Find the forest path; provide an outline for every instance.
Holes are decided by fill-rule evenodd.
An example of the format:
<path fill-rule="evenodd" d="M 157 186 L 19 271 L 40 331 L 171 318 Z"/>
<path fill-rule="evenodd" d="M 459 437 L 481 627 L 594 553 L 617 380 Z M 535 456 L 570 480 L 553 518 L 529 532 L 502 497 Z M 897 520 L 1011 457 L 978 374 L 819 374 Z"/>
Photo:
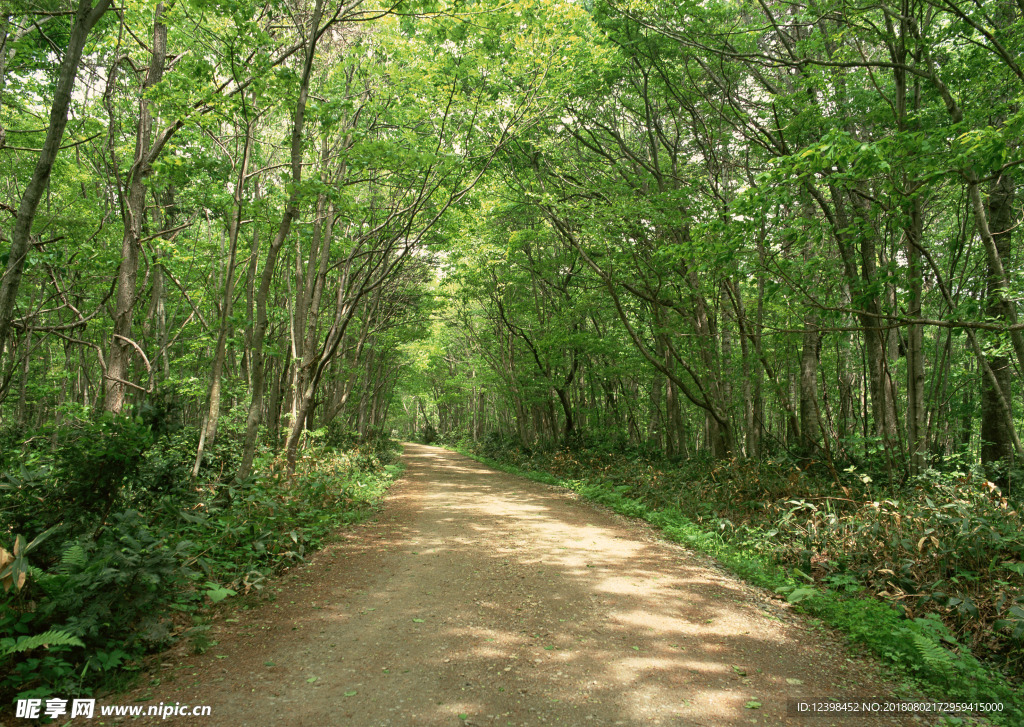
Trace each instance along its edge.
<path fill-rule="evenodd" d="M 440 448 L 406 444 L 406 473 L 390 492 L 378 518 L 355 527 L 277 584 L 284 588 L 276 598 L 215 627 L 216 646 L 174 664 L 165 654 L 160 684 L 144 695 L 148 702 L 212 705 L 212 717 L 135 721 L 165 725 L 401 727 L 479 725 L 588 725 L 767 725 L 898 724 L 895 718 L 861 715 L 854 718 L 787 715 L 787 698 L 887 696 L 891 691 L 862 660 L 849 660 L 839 641 L 792 615 L 763 593 L 682 548 L 658 539 L 652 529 L 581 501 L 571 493 L 492 470 L 471 459 Z"/>

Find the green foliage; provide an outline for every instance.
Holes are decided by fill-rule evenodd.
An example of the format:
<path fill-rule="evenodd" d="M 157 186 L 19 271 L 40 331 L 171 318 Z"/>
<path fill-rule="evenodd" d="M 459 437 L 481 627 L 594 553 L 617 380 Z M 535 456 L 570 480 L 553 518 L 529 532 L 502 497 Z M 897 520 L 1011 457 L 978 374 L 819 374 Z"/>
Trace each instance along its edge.
<path fill-rule="evenodd" d="M 55 432 L 58 443 L 51 471 L 55 486 L 47 495 L 50 517 L 57 515 L 77 530 L 99 524 L 111 510 L 122 489 L 138 471 L 142 463 L 144 454 L 155 441 L 151 429 L 139 418 L 102 413 L 95 418 L 75 421 Z M 45 525 L 55 524 L 52 520 Z"/>
<path fill-rule="evenodd" d="M 45 632 L 31 636 L 20 636 L 16 638 L 6 638 L 0 639 L 0 660 L 19 652 L 27 652 L 41 647 L 84 646 L 81 640 L 63 631 L 52 629 Z"/>
<path fill-rule="evenodd" d="M 170 533 L 147 522 L 138 511 L 128 510 L 111 516 L 108 524 L 95 540 L 84 538 L 70 544 L 63 554 L 60 565 L 49 572 L 41 572 L 36 580 L 42 596 L 34 614 L 40 622 L 56 624 L 83 639 L 88 646 L 103 647 L 114 640 L 134 648 L 158 641 L 159 625 L 157 621 L 167 599 L 184 585 L 187 572 L 183 566 L 190 556 L 192 543 L 182 540 L 172 543 Z"/>
<path fill-rule="evenodd" d="M 72 666 L 98 652 L 111 653 L 123 647 L 126 653 L 138 654 L 166 640 L 171 630 L 165 619 L 166 602 L 184 585 L 186 572 L 183 566 L 190 552 L 190 544 L 184 541 L 168 544 L 168 533 L 153 529 L 135 510 L 112 514 L 108 524 L 95 540 L 87 537 L 66 544 L 59 563 L 50 570 L 32 568 L 32 579 L 21 593 L 8 595 L 9 615 L 3 619 L 0 628 L 16 633 L 37 632 L 64 634 L 68 639 L 52 642 L 51 646 L 79 646 L 58 657 L 51 647 L 48 653 L 54 673 L 49 677 L 28 672 L 25 665 L 34 659 L 11 662 L 11 673 L 0 679 L 0 692 L 58 688 L 66 669 L 59 667 L 58 660 Z M 30 651 L 37 641 L 25 641 L 26 646 L 16 651 Z M 20 644 L 25 637 L 17 637 Z"/>
<path fill-rule="evenodd" d="M 260 473 L 238 487 L 226 507 L 211 508 L 206 501 L 212 488 L 184 487 L 182 482 L 154 491 L 145 490 L 147 463 L 176 446 L 175 434 L 136 456 L 135 478 L 122 477 L 117 501 L 144 501 L 150 505 L 144 513 L 134 509 L 111 513 L 97 530 L 95 520 L 72 520 L 91 525 L 68 539 L 71 529 L 66 523 L 53 531 L 65 534 L 63 544 L 47 551 L 40 546 L 49 532 L 27 544 L 20 538 L 14 550 L 26 563 L 27 577 L 22 588 L 10 588 L 0 599 L 0 697 L 87 693 L 119 670 L 133 669 L 138 656 L 185 636 L 198 639 L 196 629 L 183 630 L 174 617 L 177 612 L 196 613 L 231 596 L 260 590 L 270 574 L 303 560 L 308 553 L 320 547 L 333 528 L 365 518 L 396 474 L 394 443 L 379 437 L 346 452 L 325 448 L 305 451 L 295 475 L 289 477 L 281 461 L 266 460 Z M 69 462 L 94 455 L 105 457 L 113 445 L 108 442 L 87 446 L 77 440 L 67 447 L 77 453 L 74 458 L 57 452 Z M 48 468 L 30 492 L 46 494 L 48 487 L 63 493 L 62 481 L 48 476 Z M 26 478 L 8 475 L 15 487 L 25 488 Z"/>
<path fill-rule="evenodd" d="M 54 531 L 56 527 L 52 527 L 38 535 L 28 543 L 23 535 L 16 535 L 11 553 L 0 547 L 0 582 L 5 592 L 19 593 L 24 586 L 29 568 L 28 561 L 28 555 L 38 548 Z"/>
<path fill-rule="evenodd" d="M 2 471 L 15 466 L 20 459 L 20 445 L 26 438 L 26 430 L 23 426 L 5 424 L 0 426 L 0 471 Z"/>
<path fill-rule="evenodd" d="M 206 596 L 213 603 L 217 603 L 229 597 L 237 595 L 236 591 L 224 587 L 211 581 L 206 581 L 204 592 Z"/>
<path fill-rule="evenodd" d="M 245 407 L 236 407 L 221 417 L 218 424 L 218 435 L 213 445 L 206 448 L 201 466 L 201 473 L 205 478 L 219 481 L 230 477 L 237 469 L 241 459 L 241 443 L 244 437 L 246 413 Z M 182 463 L 190 467 L 194 459 L 199 437 L 194 429 L 179 436 L 179 446 L 185 459 Z"/>
<path fill-rule="evenodd" d="M 0 526 L 23 532 L 37 532 L 57 526 L 65 539 L 99 531 L 109 514 L 116 510 L 147 509 L 161 497 L 171 493 L 188 498 L 187 469 L 189 443 L 182 433 L 167 434 L 168 429 L 150 416 L 116 416 L 104 413 L 93 418 L 74 418 L 60 427 L 50 426 L 32 434 L 16 446 L 25 454 L 18 466 L 0 471 L 0 485 L 8 496 L 0 511 Z M 40 554 L 45 563 L 60 556 L 58 540 L 54 547 Z M 52 443 L 52 449 L 36 449 L 32 443 L 41 440 Z M 47 502 L 47 508 L 39 508 L 39 502 Z"/>
<path fill-rule="evenodd" d="M 357 444 L 360 438 L 359 432 L 348 426 L 345 422 L 335 419 L 327 425 L 327 431 L 324 440 L 325 445 L 334 449 L 345 450 L 352 448 Z"/>

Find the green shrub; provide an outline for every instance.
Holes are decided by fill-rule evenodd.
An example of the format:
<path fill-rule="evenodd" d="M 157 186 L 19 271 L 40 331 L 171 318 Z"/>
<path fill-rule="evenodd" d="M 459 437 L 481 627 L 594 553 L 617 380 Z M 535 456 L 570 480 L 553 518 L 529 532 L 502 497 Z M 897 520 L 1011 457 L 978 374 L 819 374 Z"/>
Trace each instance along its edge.
<path fill-rule="evenodd" d="M 24 588 L 9 590 L 3 597 L 3 615 L 0 619 L 0 632 L 15 643 L 0 665 L 0 694 L 12 692 L 42 694 L 71 687 L 68 681 L 92 655 L 105 654 L 108 666 L 111 652 L 120 651 L 126 656 L 141 653 L 167 639 L 171 627 L 162 621 L 168 600 L 184 585 L 186 573 L 183 565 L 189 554 L 189 543 L 180 540 L 169 547 L 168 534 L 148 525 L 136 510 L 114 513 L 95 541 L 86 536 L 65 543 L 59 562 L 46 570 L 31 566 Z M 49 641 L 40 635 L 47 633 L 61 637 Z M 45 642 L 49 648 L 43 653 L 37 648 Z"/>
<path fill-rule="evenodd" d="M 146 522 L 137 510 L 111 514 L 109 522 L 95 541 L 84 538 L 68 545 L 58 566 L 36 577 L 39 588 L 45 596 L 40 601 L 36 614 L 43 623 L 55 625 L 83 640 L 88 646 L 105 648 L 112 640 L 124 644 L 132 650 L 149 648 L 169 632 L 158 623 L 169 598 L 185 585 L 188 572 L 184 565 L 191 553 L 192 543 L 182 539 L 172 540 L 171 534 Z"/>
<path fill-rule="evenodd" d="M 115 415 L 105 412 L 91 419 L 73 421 L 56 431 L 57 444 L 52 471 L 53 487 L 47 498 L 48 508 L 52 522 L 46 522 L 47 526 L 63 521 L 76 533 L 100 525 L 112 510 L 122 489 L 137 472 L 142 463 L 144 454 L 154 441 L 152 430 L 138 418 Z"/>
<path fill-rule="evenodd" d="M 200 480 L 191 479 L 196 433 L 169 425 L 167 412 L 138 412 L 135 416 L 75 420 L 47 434 L 47 447 L 22 447 L 31 456 L 3 473 L 0 532 L 41 533 L 52 521 L 61 523 L 31 547 L 30 557 L 17 559 L 17 568 L 27 576 L 24 586 L 0 593 L 0 701 L 17 695 L 37 697 L 86 693 L 113 674 L 130 667 L 139 655 L 183 635 L 172 623 L 174 612 L 195 612 L 238 593 L 260 589 L 272 573 L 303 560 L 339 525 L 367 517 L 396 474 L 396 444 L 379 432 L 346 452 L 322 446 L 303 450 L 295 476 L 287 475 L 281 459 L 261 454 L 257 472 L 245 483 L 230 483 L 234 495 L 223 505 L 212 504 L 221 485 L 208 464 Z"/>

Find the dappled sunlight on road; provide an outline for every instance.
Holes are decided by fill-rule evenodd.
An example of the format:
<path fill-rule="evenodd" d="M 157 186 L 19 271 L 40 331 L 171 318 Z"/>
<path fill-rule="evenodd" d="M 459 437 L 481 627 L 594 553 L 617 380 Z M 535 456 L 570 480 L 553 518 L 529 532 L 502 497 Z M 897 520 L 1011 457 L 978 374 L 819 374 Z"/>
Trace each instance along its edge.
<path fill-rule="evenodd" d="M 266 706 L 248 699 L 250 681 L 265 685 L 274 710 L 284 710 L 293 726 L 334 724 L 374 727 L 434 725 L 568 725 L 825 725 L 836 720 L 788 716 L 786 697 L 865 694 L 838 647 L 791 623 L 789 616 L 751 588 L 694 559 L 682 549 L 654 538 L 648 529 L 577 500 L 567 492 L 500 473 L 440 448 L 406 445 L 407 474 L 392 493 L 378 523 L 360 526 L 341 548 L 325 553 L 322 580 L 335 573 L 339 583 L 324 585 L 315 604 L 296 602 L 290 629 L 277 629 L 273 643 L 263 644 L 272 675 L 235 675 L 240 696 L 230 707 L 239 727 L 264 724 Z M 856 724 L 893 724 L 884 719 Z"/>
<path fill-rule="evenodd" d="M 815 694 L 831 690 L 833 685 L 798 659 L 796 668 L 785 666 L 796 646 L 793 632 L 751 599 L 749 589 L 705 568 L 686 563 L 681 549 L 626 532 L 619 519 L 570 500 L 566 493 L 468 464 L 465 458 L 434 448 L 408 447 L 408 478 L 430 477 L 430 485 L 420 493 L 417 528 L 404 530 L 391 545 L 403 551 L 404 573 L 420 573 L 416 587 L 405 590 L 401 606 L 392 603 L 390 628 L 400 632 L 411 644 L 424 645 L 440 694 L 448 682 L 476 695 L 469 716 L 483 724 L 539 724 L 545 721 L 569 724 L 750 724 L 752 711 L 744 706 L 780 685 L 793 696 L 809 693 L 786 684 L 785 679 L 814 684 Z M 411 711 L 405 716 L 416 724 L 441 718 L 470 703 L 445 701 L 430 712 Z M 764 706 L 757 716 L 787 723 L 784 699 Z"/>

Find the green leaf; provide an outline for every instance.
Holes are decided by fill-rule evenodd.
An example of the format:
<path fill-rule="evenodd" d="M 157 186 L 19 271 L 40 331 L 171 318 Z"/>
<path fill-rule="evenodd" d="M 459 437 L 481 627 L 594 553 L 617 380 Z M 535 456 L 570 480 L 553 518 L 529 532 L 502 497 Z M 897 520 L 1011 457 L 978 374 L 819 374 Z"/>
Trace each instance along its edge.
<path fill-rule="evenodd" d="M 1013 572 L 1018 574 L 1024 576 L 1024 562 L 1002 562 L 1002 567 Z"/>
<path fill-rule="evenodd" d="M 795 604 L 817 594 L 817 589 L 810 587 L 795 588 L 788 596 L 787 601 L 792 604 Z"/>
<path fill-rule="evenodd" d="M 12 638 L 6 638 L 0 641 L 0 657 L 5 657 L 20 652 L 26 652 L 42 646 L 50 647 L 59 646 L 71 646 L 84 647 L 83 641 L 61 630 L 50 630 L 33 636 L 20 636 L 16 639 Z"/>
<path fill-rule="evenodd" d="M 213 603 L 217 603 L 231 596 L 237 595 L 236 591 L 224 587 L 209 580 L 206 584 L 205 594 Z"/>
<path fill-rule="evenodd" d="M 757 709 L 761 708 L 762 704 L 757 700 L 750 700 L 743 706 L 747 709 Z"/>

